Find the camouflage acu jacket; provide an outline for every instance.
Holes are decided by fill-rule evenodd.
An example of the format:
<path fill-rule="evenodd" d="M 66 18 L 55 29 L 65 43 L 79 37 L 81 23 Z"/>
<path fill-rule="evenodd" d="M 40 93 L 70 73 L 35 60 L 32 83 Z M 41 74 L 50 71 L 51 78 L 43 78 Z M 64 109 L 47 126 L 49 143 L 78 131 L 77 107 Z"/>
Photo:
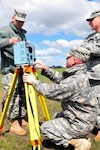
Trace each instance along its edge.
<path fill-rule="evenodd" d="M 73 55 L 76 53 L 78 53 L 78 55 L 82 55 L 82 59 L 84 57 L 85 62 L 87 62 L 88 72 L 89 79 L 98 80 L 99 80 L 99 85 L 100 83 L 100 33 L 94 33 L 90 34 L 87 38 L 86 37 L 83 43 L 80 47 L 74 47 L 71 51 L 70 53 Z"/>
<path fill-rule="evenodd" d="M 91 123 L 91 119 L 95 124 L 96 117 L 96 113 L 95 104 L 96 102 L 93 96 L 93 95 L 90 94 L 90 86 L 86 73 L 86 65 L 84 64 L 80 64 L 82 65 L 79 65 L 72 67 L 69 69 L 61 73 L 57 72 L 50 68 L 49 67 L 46 71 L 42 71 L 42 74 L 49 78 L 49 79 L 54 82 L 51 84 L 44 83 L 38 80 L 34 80 L 33 83 L 33 84 L 38 92 L 39 92 L 46 97 L 52 100 L 55 100 L 61 102 L 63 113 L 66 119 L 67 118 L 71 122 L 74 120 L 80 120 L 87 123 Z"/>

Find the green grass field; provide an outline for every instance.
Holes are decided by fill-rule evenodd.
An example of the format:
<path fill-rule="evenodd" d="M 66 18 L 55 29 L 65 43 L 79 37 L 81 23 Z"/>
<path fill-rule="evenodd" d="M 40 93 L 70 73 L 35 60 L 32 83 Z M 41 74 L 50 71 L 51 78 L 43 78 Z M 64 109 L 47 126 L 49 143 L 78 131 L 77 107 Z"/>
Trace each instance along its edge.
<path fill-rule="evenodd" d="M 17 136 L 13 134 L 12 134 L 9 132 L 6 131 L 9 130 L 10 126 L 10 124 L 5 118 L 3 130 L 0 134 L 0 150 L 31 150 L 32 148 L 30 142 L 30 135 L 28 130 L 27 128 L 28 134 L 25 136 Z M 60 104 L 59 102 L 58 104 L 58 102 L 47 99 L 45 99 L 51 119 L 52 117 L 55 112 L 60 110 L 61 109 Z M 89 136 L 92 138 L 92 145 L 91 150 L 100 150 L 100 142 L 95 142 L 94 143 L 93 138 L 92 136 L 94 135 Z M 40 105 L 37 99 L 38 113 L 39 121 L 41 122 L 45 121 L 44 120 L 41 109 Z M 0 114 L 2 113 L 1 109 L 1 105 L 2 99 L 4 95 L 3 88 L 1 82 L 0 83 Z M 45 82 L 50 83 L 52 83 L 48 80 L 49 79 L 40 75 L 40 71 L 38 70 L 37 69 L 39 79 Z M 48 148 L 45 147 L 41 149 L 44 150 L 56 150 L 54 149 L 58 150 L 57 148 Z M 61 71 L 66 69 L 64 68 L 60 68 L 62 69 L 57 69 L 55 70 Z M 0 82 L 1 80 L 1 74 L 0 76 Z M 59 149 L 59 150 L 63 150 L 64 149 Z"/>

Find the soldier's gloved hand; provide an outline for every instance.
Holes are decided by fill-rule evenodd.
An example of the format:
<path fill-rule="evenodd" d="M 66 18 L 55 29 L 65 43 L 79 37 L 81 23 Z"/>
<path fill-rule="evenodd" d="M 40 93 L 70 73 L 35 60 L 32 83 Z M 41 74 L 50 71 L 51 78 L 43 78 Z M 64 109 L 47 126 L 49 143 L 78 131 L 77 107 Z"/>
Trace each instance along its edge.
<path fill-rule="evenodd" d="M 23 75 L 23 82 L 25 82 L 31 84 L 32 84 L 35 79 L 36 81 L 36 77 L 32 74 L 32 75 L 25 73 Z"/>
<path fill-rule="evenodd" d="M 42 61 L 38 60 L 36 60 L 33 65 L 35 68 L 43 69 L 46 70 L 47 68 L 47 67 Z"/>

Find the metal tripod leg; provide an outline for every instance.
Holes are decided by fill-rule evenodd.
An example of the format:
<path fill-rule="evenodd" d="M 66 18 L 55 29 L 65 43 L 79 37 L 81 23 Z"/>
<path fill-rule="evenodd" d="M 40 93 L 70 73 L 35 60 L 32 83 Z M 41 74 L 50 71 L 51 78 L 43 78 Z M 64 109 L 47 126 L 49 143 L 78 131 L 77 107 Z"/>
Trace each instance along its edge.
<path fill-rule="evenodd" d="M 26 103 L 27 107 L 28 119 L 29 125 L 30 137 L 30 141 L 32 146 L 32 150 L 40 150 L 42 140 L 41 139 L 39 124 L 37 108 L 36 97 L 37 95 L 37 99 L 38 98 L 42 109 L 43 115 L 45 120 L 50 120 L 50 118 L 46 104 L 44 97 L 40 94 L 36 92 L 32 85 L 30 85 L 26 83 L 24 83 L 25 89 Z M 16 69 L 14 73 L 14 74 L 11 84 L 6 100 L 2 114 L 0 120 L 0 132 L 2 132 L 4 121 L 7 113 L 8 107 L 12 97 L 15 86 L 20 70 L 21 69 Z M 25 72 L 26 68 L 30 69 L 32 71 L 30 72 L 29 73 L 33 74 L 34 72 L 32 68 L 28 66 L 23 69 L 23 72 Z M 35 72 L 36 77 L 37 77 L 37 73 Z"/>
<path fill-rule="evenodd" d="M 26 83 L 24 83 L 25 87 L 26 101 L 27 107 L 28 119 L 29 125 L 30 137 L 30 141 L 33 148 L 33 150 L 36 150 L 34 149 L 38 148 L 38 150 L 40 150 L 41 143 L 41 139 L 39 125 L 38 114 L 37 109 L 36 98 L 35 91 L 33 87 L 34 86 L 29 85 Z"/>
<path fill-rule="evenodd" d="M 37 96 L 41 107 L 44 118 L 45 122 L 46 121 L 50 120 L 50 116 L 47 108 L 46 102 L 44 96 L 37 92 Z M 38 75 L 36 71 L 36 70 L 31 73 L 33 74 L 34 72 L 34 74 L 38 80 Z"/>
<path fill-rule="evenodd" d="M 15 86 L 19 72 L 19 69 L 16 69 L 14 73 L 14 74 L 10 88 L 6 99 L 4 107 L 0 120 L 0 132 L 2 132 L 4 122 L 7 112 L 10 101 L 12 97 Z"/>
<path fill-rule="evenodd" d="M 50 118 L 46 105 L 45 100 L 43 96 L 36 92 L 32 85 L 30 85 L 26 83 L 24 83 L 25 87 L 26 101 L 27 107 L 28 119 L 29 125 L 30 137 L 30 141 L 33 149 L 31 150 L 40 150 L 41 148 L 41 142 L 42 142 L 41 138 L 39 125 L 38 114 L 37 108 L 36 97 L 36 95 L 39 100 L 42 110 L 44 117 L 45 120 L 50 120 Z M 28 73 L 35 74 L 36 78 L 38 78 L 37 73 L 33 71 L 30 69 L 28 69 L 32 71 Z"/>
<path fill-rule="evenodd" d="M 45 99 L 41 94 L 37 93 L 38 98 L 42 111 L 44 118 L 45 122 L 46 121 L 50 120 L 50 116 L 48 112 L 48 110 L 46 104 Z"/>

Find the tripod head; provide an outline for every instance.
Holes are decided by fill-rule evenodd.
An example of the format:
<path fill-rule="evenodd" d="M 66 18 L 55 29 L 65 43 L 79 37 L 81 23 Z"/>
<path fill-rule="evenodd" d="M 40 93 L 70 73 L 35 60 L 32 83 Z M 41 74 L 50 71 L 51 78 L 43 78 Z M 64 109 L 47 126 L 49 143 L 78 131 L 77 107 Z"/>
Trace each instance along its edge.
<path fill-rule="evenodd" d="M 34 64 L 32 63 L 36 60 L 35 55 L 35 47 L 33 43 L 25 41 L 22 41 L 18 42 L 18 43 L 14 45 L 14 64 L 18 66 L 25 65 L 29 65 Z"/>

